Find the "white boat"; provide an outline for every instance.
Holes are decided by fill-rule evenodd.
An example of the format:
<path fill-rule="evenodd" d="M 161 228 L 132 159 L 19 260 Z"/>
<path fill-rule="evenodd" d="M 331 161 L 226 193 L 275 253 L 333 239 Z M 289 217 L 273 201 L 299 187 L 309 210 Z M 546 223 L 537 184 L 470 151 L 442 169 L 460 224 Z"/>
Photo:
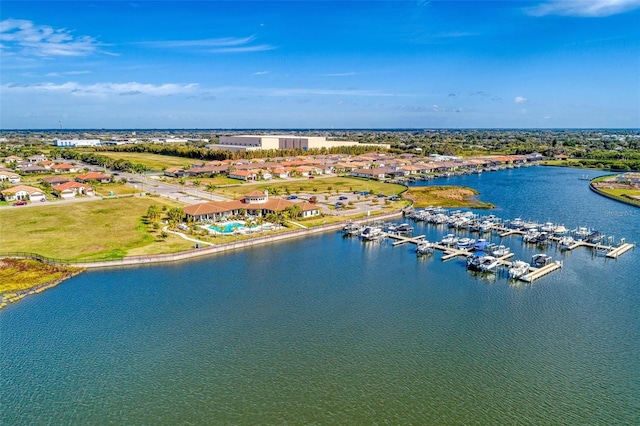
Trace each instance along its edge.
<path fill-rule="evenodd" d="M 470 238 L 464 237 L 459 239 L 458 240 L 456 244 L 456 245 L 458 249 L 468 249 L 472 247 L 475 242 L 475 240 Z"/>
<path fill-rule="evenodd" d="M 562 237 L 559 241 L 559 246 L 561 250 L 566 250 L 572 245 L 576 242 L 575 241 L 572 237 L 568 236 L 564 236 L 566 237 Z"/>
<path fill-rule="evenodd" d="M 552 258 L 549 256 L 545 254 L 539 253 L 541 254 L 536 254 L 532 256 L 532 265 L 536 267 L 540 267 L 548 265 L 552 262 Z"/>
<path fill-rule="evenodd" d="M 374 226 L 367 226 L 361 231 L 360 236 L 360 238 L 367 241 L 376 240 L 381 238 L 385 235 L 381 228 Z"/>
<path fill-rule="evenodd" d="M 458 238 L 454 235 L 456 234 L 448 234 L 442 238 L 441 242 L 443 245 L 450 246 L 454 245 L 458 242 Z"/>
<path fill-rule="evenodd" d="M 362 229 L 363 228 L 359 225 L 355 223 L 347 223 L 342 229 L 343 236 L 344 235 L 350 235 L 348 236 L 354 235 L 358 235 Z"/>
<path fill-rule="evenodd" d="M 591 232 L 588 227 L 580 227 L 573 231 L 574 236 L 578 239 L 582 240 L 592 233 Z"/>
<path fill-rule="evenodd" d="M 540 235 L 541 234 L 537 231 L 533 230 L 529 230 L 526 234 L 523 235 L 523 242 L 528 243 L 535 243 L 537 242 Z"/>
<path fill-rule="evenodd" d="M 499 263 L 497 259 L 493 256 L 487 255 L 475 255 L 467 258 L 466 265 L 468 269 L 476 271 L 487 272 L 493 272 L 497 267 Z"/>
<path fill-rule="evenodd" d="M 510 248 L 504 245 L 498 245 L 493 248 L 491 252 L 492 254 L 493 255 L 497 257 L 501 257 L 506 255 L 510 253 Z"/>
<path fill-rule="evenodd" d="M 540 226 L 538 223 L 529 221 L 523 224 L 523 228 L 526 230 L 537 230 Z"/>
<path fill-rule="evenodd" d="M 425 240 L 421 240 L 423 241 L 418 242 L 416 248 L 416 252 L 418 255 L 429 254 L 434 253 L 435 249 L 435 247 L 434 249 L 435 244 Z"/>
<path fill-rule="evenodd" d="M 492 256 L 486 255 L 488 256 L 483 256 L 480 261 L 479 267 L 482 272 L 494 272 L 497 267 L 498 267 L 499 263 L 498 259 L 493 256 Z"/>
<path fill-rule="evenodd" d="M 539 229 L 544 232 L 551 233 L 555 231 L 556 227 L 552 222 L 547 222 Z"/>
<path fill-rule="evenodd" d="M 521 277 L 528 273 L 530 266 L 529 264 L 523 261 L 516 261 L 511 264 L 511 266 L 508 270 L 508 277 L 511 279 L 516 279 Z"/>
<path fill-rule="evenodd" d="M 516 219 L 512 220 L 510 224 L 511 228 L 515 229 L 519 229 L 523 227 L 524 223 L 524 221 L 520 218 L 514 218 Z"/>

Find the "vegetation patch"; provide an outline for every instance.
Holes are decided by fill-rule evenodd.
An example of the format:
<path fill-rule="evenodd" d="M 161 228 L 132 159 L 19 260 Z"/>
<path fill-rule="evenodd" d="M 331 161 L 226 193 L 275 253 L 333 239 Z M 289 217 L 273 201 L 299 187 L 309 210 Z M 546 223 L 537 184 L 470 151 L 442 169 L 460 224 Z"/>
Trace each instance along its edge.
<path fill-rule="evenodd" d="M 496 207 L 489 203 L 479 201 L 475 197 L 480 193 L 472 188 L 456 186 L 427 186 L 423 187 L 410 187 L 404 197 L 413 201 L 415 207 L 441 206 L 447 208 L 477 208 L 488 209 Z"/>
<path fill-rule="evenodd" d="M 8 303 L 13 303 L 29 295 L 39 293 L 58 284 L 64 280 L 69 278 L 83 271 L 83 269 L 63 266 L 54 266 L 31 259 L 15 259 L 8 258 L 0 260 L 0 309 L 6 307 Z"/>
<path fill-rule="evenodd" d="M 0 246 L 5 253 L 20 252 L 36 253 L 46 257 L 75 261 L 83 261 L 107 259 L 117 259 L 127 256 L 133 249 L 155 245 L 160 246 L 149 251 L 168 253 L 177 246 L 183 250 L 192 246 L 187 240 L 184 245 L 177 242 L 173 245 L 165 244 L 165 240 L 156 238 L 159 232 L 151 223 L 141 226 L 142 218 L 147 214 L 149 206 L 153 204 L 160 206 L 161 213 L 157 219 L 161 220 L 167 213 L 162 210 L 163 206 L 168 211 L 179 204 L 166 199 L 147 197 L 130 197 L 132 198 L 98 200 L 90 202 L 36 206 L 25 209 L 0 209 L 0 221 L 3 225 L 3 231 L 0 235 Z"/>

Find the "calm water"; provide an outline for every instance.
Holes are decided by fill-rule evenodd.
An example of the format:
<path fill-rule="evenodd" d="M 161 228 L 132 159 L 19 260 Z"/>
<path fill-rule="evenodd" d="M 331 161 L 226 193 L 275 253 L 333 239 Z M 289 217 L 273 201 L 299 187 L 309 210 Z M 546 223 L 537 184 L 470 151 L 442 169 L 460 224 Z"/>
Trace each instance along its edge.
<path fill-rule="evenodd" d="M 595 257 L 584 247 L 564 256 L 553 251 L 553 257 L 565 259 L 565 268 L 529 285 L 511 286 L 504 278 L 488 279 L 466 272 L 461 259 L 441 263 L 439 256 L 417 259 L 409 246 L 392 247 L 390 242 L 366 244 L 331 233 L 178 264 L 89 272 L 0 312 L 0 424 L 156 424 L 160 423 L 239 424 L 640 424 L 640 256 L 637 249 L 616 260 Z M 471 185 L 482 192 L 481 198 L 500 206 L 494 213 L 505 218 L 519 217 L 563 223 L 568 227 L 587 226 L 640 243 L 640 210 L 591 194 L 582 170 L 532 168 L 447 179 L 436 183 Z M 517 237 L 504 239 L 522 257 L 530 254 Z M 447 230 L 417 225 L 431 239 L 439 238 Z"/>

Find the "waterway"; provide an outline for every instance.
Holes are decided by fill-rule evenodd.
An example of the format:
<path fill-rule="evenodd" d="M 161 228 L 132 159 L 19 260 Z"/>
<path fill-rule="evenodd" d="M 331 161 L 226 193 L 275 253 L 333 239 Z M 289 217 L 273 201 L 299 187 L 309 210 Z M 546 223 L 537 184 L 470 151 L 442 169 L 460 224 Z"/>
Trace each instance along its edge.
<path fill-rule="evenodd" d="M 596 257 L 585 247 L 563 255 L 550 249 L 553 256 L 564 260 L 564 268 L 530 284 L 513 285 L 501 277 L 492 278 L 467 272 L 461 259 L 441 263 L 439 254 L 418 259 L 410 246 L 392 247 L 391 241 L 364 243 L 331 232 L 318 236 L 262 246 L 182 263 L 86 272 L 38 296 L 28 298 L 0 312 L 0 423 L 8 424 L 416 424 L 638 424 L 640 416 L 640 252 L 636 249 L 615 260 Z M 427 184 L 465 184 L 481 191 L 481 199 L 497 205 L 496 216 L 562 223 L 569 228 L 588 225 L 614 237 L 640 242 L 640 210 L 602 197 L 590 191 L 583 170 L 535 167 L 451 178 Z M 437 239 L 447 231 L 416 223 L 416 232 Z M 515 236 L 503 239 L 521 258 L 530 252 Z"/>

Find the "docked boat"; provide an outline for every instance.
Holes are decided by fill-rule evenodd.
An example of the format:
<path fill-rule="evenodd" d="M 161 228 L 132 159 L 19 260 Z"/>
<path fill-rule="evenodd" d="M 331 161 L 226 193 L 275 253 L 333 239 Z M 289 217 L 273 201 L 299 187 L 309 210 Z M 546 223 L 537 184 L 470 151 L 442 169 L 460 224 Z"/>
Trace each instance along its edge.
<path fill-rule="evenodd" d="M 584 227 L 580 227 L 573 231 L 573 233 L 576 239 L 580 240 L 584 240 L 587 236 L 591 234 L 591 230 L 588 229 L 590 228 Z"/>
<path fill-rule="evenodd" d="M 572 246 L 575 242 L 574 238 L 573 238 L 569 236 L 564 236 L 566 237 L 562 237 L 559 241 L 559 246 L 561 250 L 568 250 L 570 246 Z"/>
<path fill-rule="evenodd" d="M 414 229 L 413 227 L 406 223 L 402 223 L 396 227 L 396 232 L 402 234 L 408 234 L 413 233 Z"/>
<path fill-rule="evenodd" d="M 528 273 L 530 268 L 529 264 L 523 261 L 514 261 L 508 270 L 508 275 L 509 279 L 516 279 L 521 277 Z"/>
<path fill-rule="evenodd" d="M 451 246 L 455 245 L 458 241 L 458 238 L 454 235 L 456 234 L 448 234 L 442 238 L 441 243 L 446 246 Z"/>
<path fill-rule="evenodd" d="M 470 238 L 464 237 L 459 239 L 458 240 L 456 244 L 456 245 L 458 249 L 465 250 L 470 248 L 474 246 L 475 240 Z"/>
<path fill-rule="evenodd" d="M 552 222 L 546 222 L 545 224 L 541 226 L 540 230 L 544 232 L 551 233 L 555 231 L 556 227 Z"/>
<path fill-rule="evenodd" d="M 586 242 L 594 244 L 599 244 L 605 237 L 605 235 L 598 231 L 592 231 L 585 239 Z"/>
<path fill-rule="evenodd" d="M 520 218 L 516 218 L 510 222 L 510 227 L 513 229 L 520 229 L 523 227 L 524 223 L 524 221 Z"/>
<path fill-rule="evenodd" d="M 552 258 L 546 254 L 540 253 L 532 256 L 532 265 L 536 267 L 542 267 L 548 265 L 552 263 Z"/>
<path fill-rule="evenodd" d="M 537 243 L 540 234 L 538 231 L 534 230 L 530 230 L 525 234 L 523 236 L 523 242 L 528 243 Z"/>
<path fill-rule="evenodd" d="M 549 240 L 548 241 L 549 234 L 546 232 L 540 232 L 536 240 L 536 242 L 538 245 L 545 246 L 547 245 Z"/>
<path fill-rule="evenodd" d="M 493 247 L 491 251 L 492 255 L 499 257 L 505 256 L 511 252 L 509 247 L 508 247 L 504 245 L 498 245 L 494 247 Z"/>
<path fill-rule="evenodd" d="M 362 229 L 361 225 L 354 223 L 347 223 L 342 229 L 342 234 L 346 236 L 349 236 L 358 235 Z"/>
<path fill-rule="evenodd" d="M 473 246 L 474 251 L 485 251 L 490 247 L 490 243 L 485 239 L 484 238 L 480 238 L 478 239 L 477 239 Z"/>
<path fill-rule="evenodd" d="M 425 240 L 421 240 L 423 241 L 418 242 L 416 248 L 416 253 L 419 255 L 430 254 L 434 253 L 435 249 L 435 244 Z"/>
<path fill-rule="evenodd" d="M 467 268 L 471 270 L 485 272 L 494 272 L 500 262 L 493 256 L 488 255 L 484 254 L 479 255 L 475 255 L 468 258 L 466 264 Z"/>
<path fill-rule="evenodd" d="M 380 227 L 372 226 L 367 226 L 361 231 L 360 236 L 360 238 L 367 241 L 377 240 L 383 237 L 384 236 L 384 232 L 383 231 Z"/>

